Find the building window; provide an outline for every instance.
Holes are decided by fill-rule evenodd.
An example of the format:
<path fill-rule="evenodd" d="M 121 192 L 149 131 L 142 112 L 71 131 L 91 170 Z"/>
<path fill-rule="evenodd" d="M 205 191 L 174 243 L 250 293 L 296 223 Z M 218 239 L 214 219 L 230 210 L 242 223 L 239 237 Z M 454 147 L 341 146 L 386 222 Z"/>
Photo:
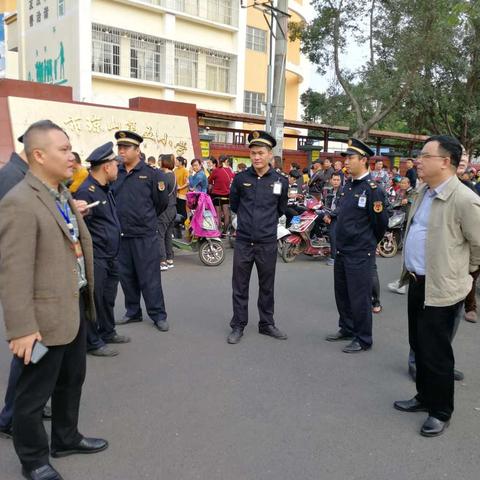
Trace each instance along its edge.
<path fill-rule="evenodd" d="M 197 88 L 198 70 L 198 50 L 187 45 L 181 44 L 175 44 L 175 85 L 189 87 Z"/>
<path fill-rule="evenodd" d="M 160 82 L 164 81 L 163 69 L 165 53 L 165 41 L 149 37 L 135 34 L 131 34 L 130 45 L 130 74 L 131 78 Z"/>
<path fill-rule="evenodd" d="M 257 51 L 262 52 L 266 52 L 266 37 L 267 31 L 253 27 L 247 26 L 246 48 Z"/>
<path fill-rule="evenodd" d="M 61 17 L 65 15 L 65 0 L 58 0 L 58 17 Z"/>
<path fill-rule="evenodd" d="M 257 92 L 245 91 L 244 94 L 244 112 L 247 113 L 259 115 L 264 115 L 264 110 L 265 94 Z"/>
<path fill-rule="evenodd" d="M 206 89 L 225 93 L 229 93 L 230 90 L 231 57 L 225 55 L 213 53 L 209 53 L 206 57 Z"/>
<path fill-rule="evenodd" d="M 107 27 L 96 25 L 92 25 L 92 71 L 115 75 L 120 75 L 120 31 Z"/>
<path fill-rule="evenodd" d="M 207 19 L 213 21 L 224 24 L 230 25 L 234 24 L 233 7 L 232 0 L 207 0 Z"/>

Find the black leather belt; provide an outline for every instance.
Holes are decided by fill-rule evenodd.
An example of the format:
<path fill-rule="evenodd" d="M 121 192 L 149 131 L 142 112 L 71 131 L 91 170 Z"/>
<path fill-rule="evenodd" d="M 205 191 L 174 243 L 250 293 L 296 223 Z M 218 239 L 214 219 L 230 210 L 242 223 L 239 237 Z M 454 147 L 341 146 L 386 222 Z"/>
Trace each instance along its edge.
<path fill-rule="evenodd" d="M 412 280 L 417 283 L 424 282 L 425 282 L 425 275 L 420 275 L 413 272 L 408 272 L 409 275 Z"/>

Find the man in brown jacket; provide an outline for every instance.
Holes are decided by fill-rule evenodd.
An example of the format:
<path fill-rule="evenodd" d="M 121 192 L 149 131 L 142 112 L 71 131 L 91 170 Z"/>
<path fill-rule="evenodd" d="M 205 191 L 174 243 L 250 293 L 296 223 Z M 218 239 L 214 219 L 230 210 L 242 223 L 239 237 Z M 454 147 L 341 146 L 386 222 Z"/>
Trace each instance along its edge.
<path fill-rule="evenodd" d="M 24 136 L 25 150 L 30 168 L 24 179 L 6 195 L 0 203 L 0 298 L 3 307 L 7 338 L 12 352 L 24 366 L 16 387 L 13 432 L 14 445 L 21 462 L 23 477 L 34 480 L 57 480 L 62 478 L 49 463 L 49 449 L 47 436 L 42 421 L 42 410 L 50 396 L 52 397 L 52 419 L 51 456 L 60 457 L 75 453 L 92 453 L 106 449 L 108 444 L 105 440 L 83 437 L 77 429 L 81 391 L 86 369 L 86 351 L 85 322 L 95 318 L 93 295 L 93 254 L 90 234 L 70 194 L 61 182 L 72 176 L 73 157 L 69 138 L 61 128 L 46 119 L 30 126 Z M 48 347 L 47 353 L 35 364 L 31 363 L 32 351 L 36 342 L 41 342 Z M 81 203 L 78 208 L 86 209 Z"/>

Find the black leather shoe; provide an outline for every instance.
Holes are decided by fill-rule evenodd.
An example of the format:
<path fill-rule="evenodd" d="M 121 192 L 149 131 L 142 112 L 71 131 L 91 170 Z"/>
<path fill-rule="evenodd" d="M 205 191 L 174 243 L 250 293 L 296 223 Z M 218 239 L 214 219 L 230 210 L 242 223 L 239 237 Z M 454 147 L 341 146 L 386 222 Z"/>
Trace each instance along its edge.
<path fill-rule="evenodd" d="M 109 338 L 104 340 L 106 344 L 121 344 L 128 343 L 132 340 L 131 339 L 130 337 L 124 335 L 114 334 L 113 336 Z"/>
<path fill-rule="evenodd" d="M 122 320 L 118 320 L 114 323 L 117 325 L 122 325 L 131 323 L 135 323 L 142 322 L 143 319 L 142 316 L 136 317 L 130 317 L 126 316 L 121 319 Z"/>
<path fill-rule="evenodd" d="M 160 320 L 156 322 L 154 322 L 154 327 L 158 330 L 162 332 L 166 332 L 169 331 L 169 325 L 167 321 L 168 320 Z"/>
<path fill-rule="evenodd" d="M 103 346 L 96 349 L 91 350 L 87 351 L 88 354 L 93 356 L 104 357 L 113 357 L 118 355 L 118 351 L 115 350 L 111 348 L 106 345 L 103 345 Z"/>
<path fill-rule="evenodd" d="M 454 380 L 457 381 L 463 381 L 465 377 L 463 373 L 464 372 L 462 372 L 458 370 L 454 370 Z"/>
<path fill-rule="evenodd" d="M 0 427 L 0 438 L 11 439 L 13 438 L 12 425 L 5 427 Z"/>
<path fill-rule="evenodd" d="M 50 406 L 45 406 L 42 413 L 42 419 L 45 420 L 51 420 L 52 416 L 52 411 Z"/>
<path fill-rule="evenodd" d="M 280 330 L 275 326 L 271 325 L 267 325 L 269 326 L 265 326 L 259 327 L 259 333 L 265 335 L 270 336 L 276 339 L 282 340 L 286 340 L 288 338 L 286 334 Z"/>
<path fill-rule="evenodd" d="M 352 335 L 341 333 L 343 332 L 339 331 L 338 332 L 325 336 L 325 340 L 330 342 L 343 341 L 349 341 L 353 340 L 354 337 Z"/>
<path fill-rule="evenodd" d="M 445 430 L 449 426 L 449 421 L 442 421 L 434 417 L 429 416 L 422 426 L 420 433 L 422 436 L 429 437 L 434 437 L 443 434 Z"/>
<path fill-rule="evenodd" d="M 232 344 L 238 344 L 243 336 L 243 329 L 239 328 L 234 328 L 227 338 L 227 343 Z"/>
<path fill-rule="evenodd" d="M 34 470 L 28 470 L 22 467 L 22 474 L 26 479 L 35 480 L 63 480 L 63 478 L 51 465 L 47 464 Z"/>
<path fill-rule="evenodd" d="M 394 408 L 400 411 L 407 412 L 428 412 L 428 408 L 418 401 L 416 397 L 412 398 L 413 399 L 402 401 L 394 401 Z"/>
<path fill-rule="evenodd" d="M 345 353 L 360 353 L 360 352 L 369 350 L 372 347 L 366 347 L 362 346 L 358 340 L 354 339 L 355 340 L 352 340 L 350 344 L 349 344 L 341 350 Z"/>
<path fill-rule="evenodd" d="M 76 446 L 74 446 L 60 450 L 56 450 L 52 448 L 51 452 L 51 456 L 55 458 L 59 458 L 74 454 L 90 454 L 99 452 L 104 450 L 108 448 L 108 443 L 106 440 L 98 438 L 88 438 L 84 437 Z"/>

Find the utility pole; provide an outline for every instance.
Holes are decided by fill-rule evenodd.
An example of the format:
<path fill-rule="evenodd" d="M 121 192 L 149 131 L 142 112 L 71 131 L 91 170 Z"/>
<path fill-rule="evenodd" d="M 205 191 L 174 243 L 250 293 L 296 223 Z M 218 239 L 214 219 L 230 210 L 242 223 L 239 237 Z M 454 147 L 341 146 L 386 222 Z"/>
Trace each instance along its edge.
<path fill-rule="evenodd" d="M 274 155 L 278 156 L 282 159 L 284 131 L 285 90 L 286 74 L 286 59 L 288 43 L 287 39 L 288 31 L 288 0 L 278 0 L 277 7 L 276 39 L 275 46 L 274 75 L 272 93 L 273 91 L 271 118 L 271 135 L 277 140 L 277 144 L 273 151 Z"/>
<path fill-rule="evenodd" d="M 277 0 L 277 6 L 274 5 L 274 0 L 263 2 L 255 0 L 252 5 L 243 5 L 243 0 L 241 0 L 242 9 L 252 7 L 262 12 L 270 32 L 269 53 L 269 60 L 267 76 L 266 115 L 265 123 L 267 132 L 271 134 L 277 141 L 277 146 L 273 149 L 274 155 L 282 156 L 283 144 L 283 131 L 284 119 L 285 97 L 286 56 L 287 52 L 288 18 L 291 16 L 288 13 L 288 0 Z"/>

